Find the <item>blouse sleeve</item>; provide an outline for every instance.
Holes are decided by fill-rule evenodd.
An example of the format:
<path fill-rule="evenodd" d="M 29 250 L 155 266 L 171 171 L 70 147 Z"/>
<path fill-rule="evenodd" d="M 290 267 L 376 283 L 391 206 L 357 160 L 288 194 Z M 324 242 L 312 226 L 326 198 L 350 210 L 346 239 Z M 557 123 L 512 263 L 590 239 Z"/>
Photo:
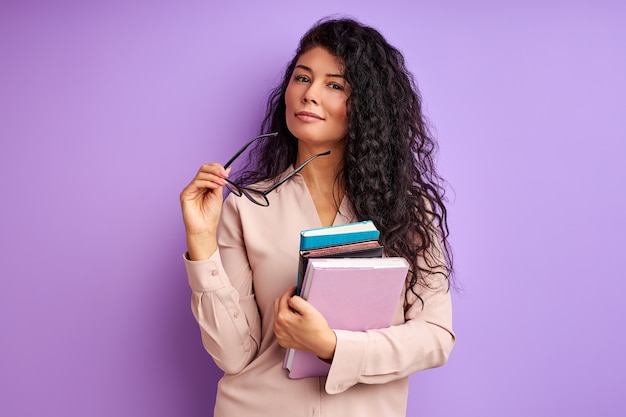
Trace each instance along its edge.
<path fill-rule="evenodd" d="M 452 329 L 452 313 L 451 298 L 447 280 L 440 274 L 431 274 L 429 288 L 420 287 L 423 303 L 408 289 L 407 302 L 404 309 L 404 323 L 387 328 L 360 332 L 334 330 L 337 336 L 336 349 L 325 387 L 327 393 L 332 394 L 341 393 L 357 383 L 374 384 L 381 384 L 406 377 L 415 372 L 443 365 L 447 360 L 455 342 L 455 336 Z"/>
<path fill-rule="evenodd" d="M 218 233 L 219 239 L 219 248 L 208 260 L 198 261 L 191 261 L 185 258 L 185 262 L 189 284 L 192 290 L 191 308 L 200 328 L 203 345 L 215 362 L 225 373 L 234 374 L 244 369 L 254 358 L 259 348 L 261 329 L 259 313 L 252 287 L 252 274 L 244 247 L 240 224 L 234 204 L 227 199 L 224 205 Z"/>

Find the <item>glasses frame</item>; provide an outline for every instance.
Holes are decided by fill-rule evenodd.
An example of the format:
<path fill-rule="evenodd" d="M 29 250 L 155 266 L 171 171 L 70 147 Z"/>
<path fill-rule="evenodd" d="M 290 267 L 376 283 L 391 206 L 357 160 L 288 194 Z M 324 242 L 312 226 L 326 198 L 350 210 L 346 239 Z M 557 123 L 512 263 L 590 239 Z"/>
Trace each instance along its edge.
<path fill-rule="evenodd" d="M 300 172 L 305 166 L 318 157 L 328 155 L 332 152 L 329 150 L 312 156 L 282 179 L 265 190 L 259 190 L 245 186 L 241 186 L 227 179 L 226 180 L 226 185 L 230 192 L 239 197 L 243 195 L 247 197 L 253 203 L 263 207 L 269 207 L 269 202 L 267 195 L 287 181 L 296 174 Z M 229 168 L 234 161 L 253 143 L 258 140 L 264 138 L 277 136 L 279 132 L 274 132 L 272 133 L 263 134 L 254 138 L 247 143 L 224 164 L 224 169 Z M 255 195 L 259 198 L 256 198 L 252 195 Z"/>

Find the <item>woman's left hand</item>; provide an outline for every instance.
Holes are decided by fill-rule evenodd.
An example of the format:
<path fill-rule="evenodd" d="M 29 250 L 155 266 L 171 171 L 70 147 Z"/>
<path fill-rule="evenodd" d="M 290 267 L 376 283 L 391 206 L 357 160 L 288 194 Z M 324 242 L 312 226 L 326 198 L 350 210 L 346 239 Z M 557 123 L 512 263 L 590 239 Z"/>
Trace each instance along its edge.
<path fill-rule="evenodd" d="M 329 360 L 333 358 L 336 345 L 336 336 L 334 332 L 329 326 L 323 315 L 309 303 L 301 297 L 293 295 L 296 287 L 291 287 L 274 301 L 274 332 L 281 347 L 310 351 L 322 359 Z"/>

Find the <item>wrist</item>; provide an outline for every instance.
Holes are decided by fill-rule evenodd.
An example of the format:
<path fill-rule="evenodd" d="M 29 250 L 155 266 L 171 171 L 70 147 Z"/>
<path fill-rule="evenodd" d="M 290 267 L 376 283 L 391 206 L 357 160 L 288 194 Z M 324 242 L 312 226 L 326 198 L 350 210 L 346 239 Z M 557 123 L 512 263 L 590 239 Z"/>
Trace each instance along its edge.
<path fill-rule="evenodd" d="M 335 332 L 331 328 L 324 338 L 325 341 L 322 348 L 320 350 L 317 355 L 321 359 L 330 363 L 333 359 L 336 347 L 337 340 Z"/>
<path fill-rule="evenodd" d="M 193 261 L 204 260 L 208 259 L 217 249 L 217 241 L 215 233 L 200 233 L 196 234 L 187 234 L 186 238 L 189 260 Z"/>

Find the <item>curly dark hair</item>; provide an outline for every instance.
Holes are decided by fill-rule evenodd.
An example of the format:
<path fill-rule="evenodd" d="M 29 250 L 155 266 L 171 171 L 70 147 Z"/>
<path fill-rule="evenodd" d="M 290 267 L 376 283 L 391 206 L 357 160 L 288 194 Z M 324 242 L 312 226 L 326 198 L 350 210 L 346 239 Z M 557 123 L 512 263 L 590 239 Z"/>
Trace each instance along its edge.
<path fill-rule="evenodd" d="M 351 18 L 325 18 L 316 23 L 302 38 L 294 57 L 286 68 L 282 82 L 273 90 L 268 99 L 266 114 L 260 132 L 279 132 L 276 138 L 260 142 L 253 152 L 256 167 L 239 180 L 248 184 L 277 177 L 297 160 L 297 139 L 287 130 L 285 92 L 299 57 L 312 48 L 321 47 L 336 57 L 352 92 L 347 100 L 348 118 L 348 131 L 342 171 L 335 181 L 344 187 L 358 220 L 372 220 L 381 233 L 380 242 L 389 256 L 402 256 L 410 262 L 412 272 L 408 284 L 411 291 L 419 298 L 416 285 L 430 287 L 434 281 L 428 278 L 433 274 L 444 274 L 449 289 L 452 276 L 452 255 L 448 240 L 449 233 L 443 181 L 435 169 L 434 158 L 437 146 L 422 112 L 421 96 L 412 75 L 407 69 L 402 53 L 387 42 L 378 31 Z"/>

